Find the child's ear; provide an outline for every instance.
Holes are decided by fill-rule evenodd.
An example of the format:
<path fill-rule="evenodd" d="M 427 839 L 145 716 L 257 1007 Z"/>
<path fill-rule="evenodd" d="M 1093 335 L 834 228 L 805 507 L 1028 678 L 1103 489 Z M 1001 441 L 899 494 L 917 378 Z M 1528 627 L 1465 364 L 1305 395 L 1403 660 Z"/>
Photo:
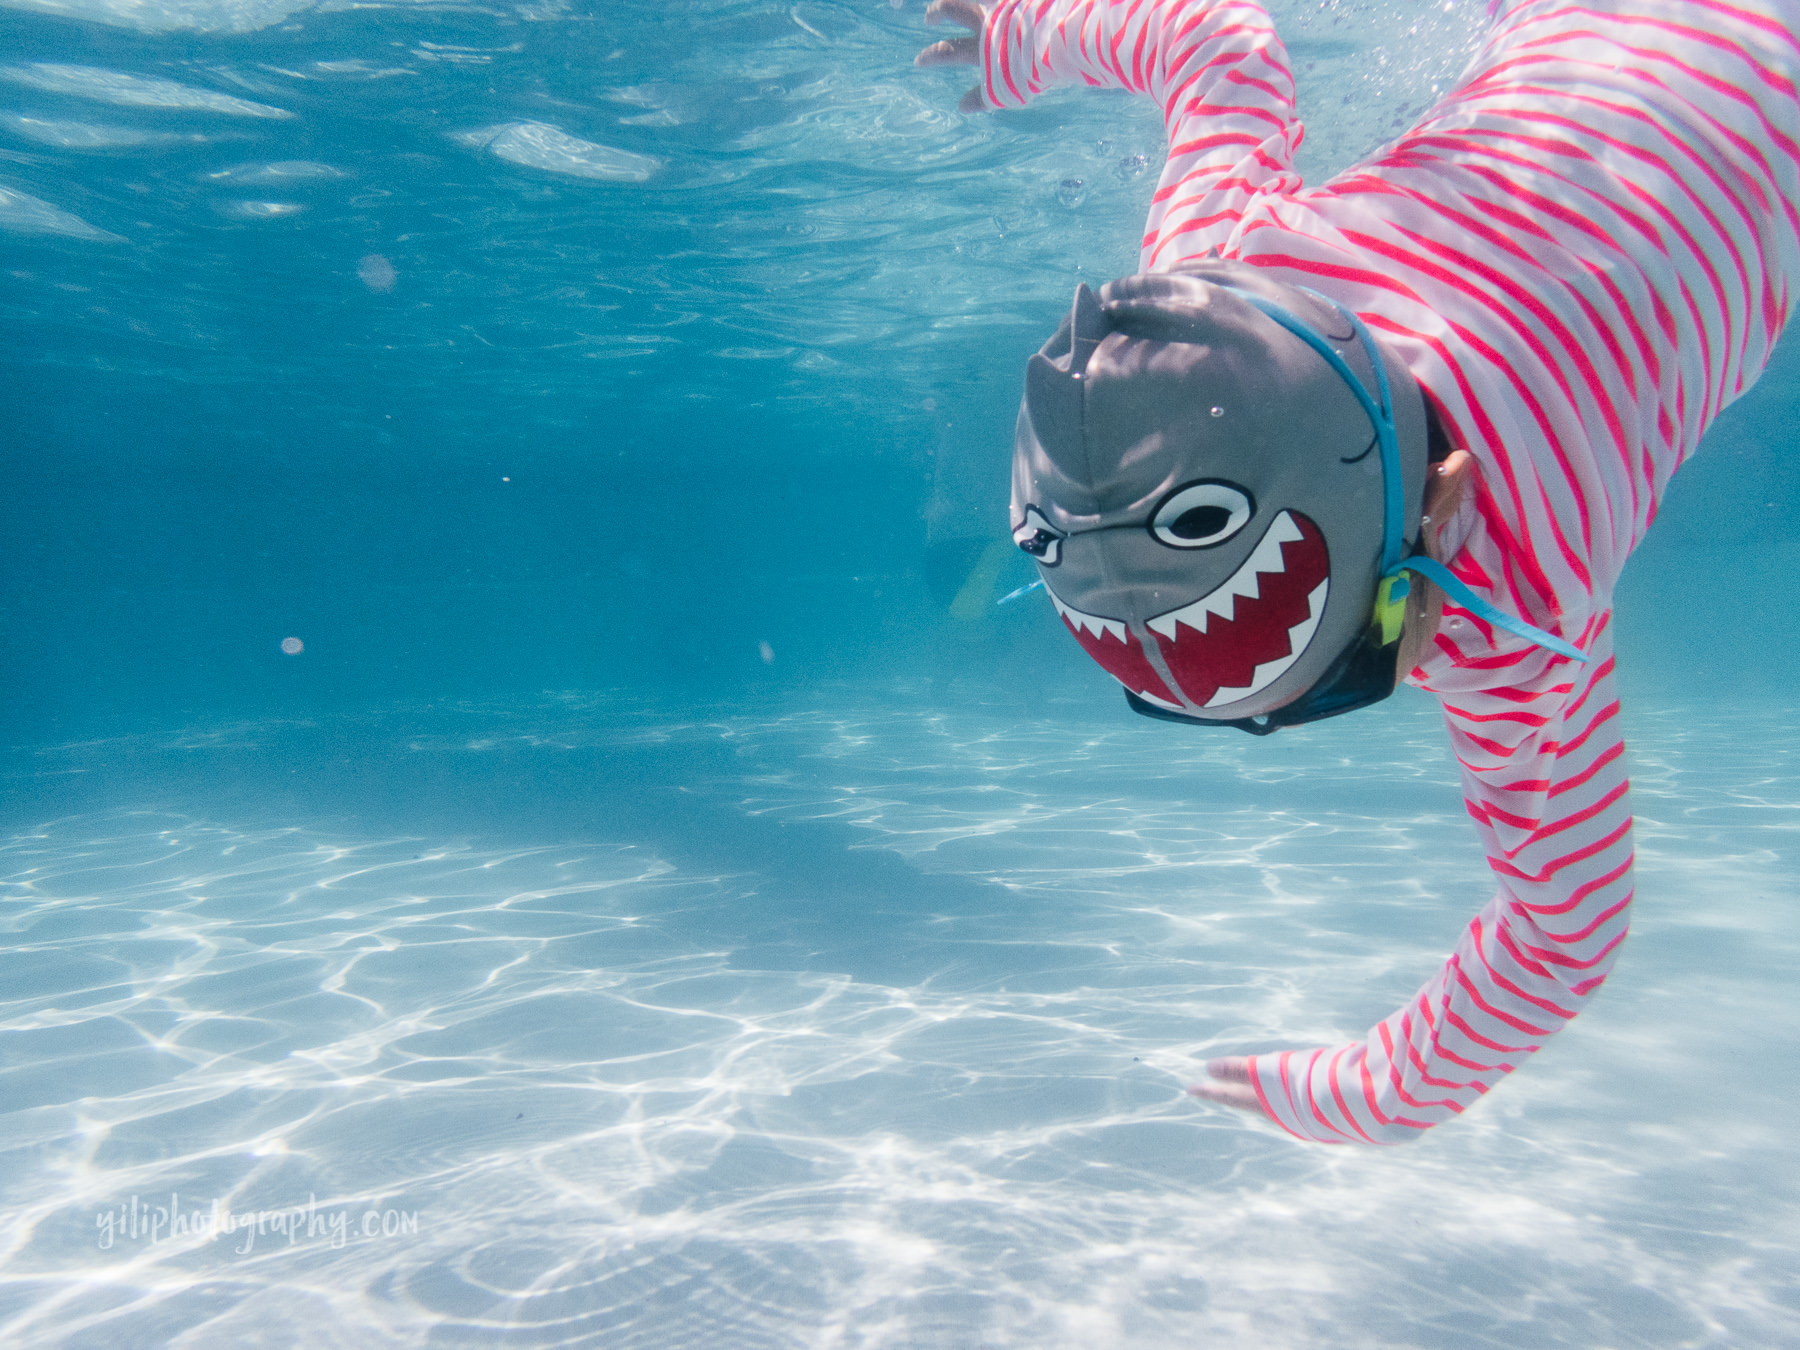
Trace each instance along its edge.
<path fill-rule="evenodd" d="M 1457 519 L 1474 488 L 1478 470 L 1474 457 L 1466 450 L 1457 450 L 1443 461 L 1430 466 L 1424 500 L 1424 542 L 1426 555 L 1439 562 L 1447 562 L 1463 541 L 1452 536 L 1446 539 L 1445 532 Z"/>
<path fill-rule="evenodd" d="M 1472 510 L 1475 482 L 1479 471 L 1474 457 L 1461 449 L 1429 468 L 1424 503 L 1423 537 L 1426 555 L 1441 563 L 1447 563 L 1463 545 L 1472 526 Z M 1403 678 L 1427 656 L 1441 619 L 1443 595 L 1427 578 L 1414 576 L 1411 580 L 1398 662 L 1399 675 Z"/>

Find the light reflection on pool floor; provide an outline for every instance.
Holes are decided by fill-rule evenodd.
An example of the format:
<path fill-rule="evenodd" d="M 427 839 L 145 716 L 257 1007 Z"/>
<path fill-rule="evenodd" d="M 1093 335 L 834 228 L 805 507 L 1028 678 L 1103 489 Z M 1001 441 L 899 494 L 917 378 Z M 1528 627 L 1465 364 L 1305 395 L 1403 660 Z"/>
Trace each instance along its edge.
<path fill-rule="evenodd" d="M 1432 712 L 1421 700 L 1367 714 L 1357 732 L 1212 740 L 1126 724 L 872 703 L 825 712 L 669 718 L 641 706 L 567 697 L 526 714 L 447 710 L 340 725 L 240 726 L 15 754 L 9 776 L 0 963 L 0 1340 L 9 1345 L 588 1345 L 612 1347 L 1775 1346 L 1800 1342 L 1800 1151 L 1792 1133 L 1798 732 L 1776 707 L 1716 726 L 1674 710 L 1633 719 L 1641 897 L 1634 936 L 1612 985 L 1571 1031 L 1467 1118 L 1401 1151 L 1324 1150 L 1181 1095 L 1205 1056 L 1357 1033 L 1422 982 L 1486 890 Z M 131 1233 L 173 1194 L 182 1214 L 265 1213 L 259 1233 Z"/>

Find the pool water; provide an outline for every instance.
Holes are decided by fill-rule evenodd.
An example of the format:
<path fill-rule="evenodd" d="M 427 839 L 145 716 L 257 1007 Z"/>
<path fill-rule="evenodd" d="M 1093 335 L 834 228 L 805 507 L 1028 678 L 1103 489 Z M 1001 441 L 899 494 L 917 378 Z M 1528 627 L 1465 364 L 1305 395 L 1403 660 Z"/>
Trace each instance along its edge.
<path fill-rule="evenodd" d="M 1154 109 L 1070 92 L 1005 118 L 958 118 L 961 74 L 910 69 L 927 30 L 917 0 L 353 7 L 279 0 L 15 0 L 0 12 L 0 408 L 6 584 L 0 588 L 0 1340 L 10 1346 L 1167 1347 L 1782 1347 L 1800 1342 L 1800 1151 L 1792 1127 L 1800 811 L 1795 424 L 1800 354 L 1789 345 L 1683 472 L 1618 594 L 1618 645 L 1638 833 L 1639 905 L 1618 973 L 1575 1025 L 1465 1117 L 1400 1150 L 1321 1148 L 1183 1093 L 1208 1057 L 1358 1036 L 1427 979 L 1490 888 L 1433 702 L 1412 690 L 1357 716 L 1260 740 L 1135 719 L 1032 593 L 1006 605 L 958 603 L 1004 517 L 1017 374 L 1081 281 L 1128 271 L 1162 145 Z M 1405 125 L 1467 58 L 1478 5 L 1337 4 L 1276 9 L 1301 77 L 1308 175 L 1328 174 Z M 989 595 L 1030 580 L 1022 560 L 995 554 Z"/>

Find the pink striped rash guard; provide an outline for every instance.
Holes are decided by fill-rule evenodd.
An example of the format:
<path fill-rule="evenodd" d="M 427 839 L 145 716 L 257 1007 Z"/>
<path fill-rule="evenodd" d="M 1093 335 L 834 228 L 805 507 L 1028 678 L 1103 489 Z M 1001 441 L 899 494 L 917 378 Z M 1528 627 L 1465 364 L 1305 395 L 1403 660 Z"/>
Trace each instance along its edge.
<path fill-rule="evenodd" d="M 1285 50 L 1257 0 L 1000 0 L 983 32 L 983 91 L 992 107 L 1018 107 L 1055 82 L 1082 82 L 1143 92 L 1163 107 L 1170 147 L 1143 239 L 1142 270 L 1167 269 L 1214 248 L 1351 305 L 1406 360 L 1455 443 L 1477 457 L 1482 482 L 1452 569 L 1479 594 L 1592 653 L 1584 667 L 1494 629 L 1451 603 L 1432 652 L 1408 681 L 1441 697 L 1469 808 L 1499 886 L 1435 977 L 1359 1043 L 1253 1057 L 1253 1080 L 1267 1113 L 1296 1137 L 1327 1142 L 1397 1143 L 1461 1112 L 1568 1023 L 1604 980 L 1627 930 L 1634 851 L 1610 640 L 1611 595 L 1624 560 L 1649 526 L 1666 483 L 1714 417 L 1758 376 L 1788 315 L 1800 228 L 1797 0 L 1531 0 L 1505 8 L 1457 88 L 1400 139 L 1321 186 L 1305 189 L 1290 164 L 1302 137 Z"/>

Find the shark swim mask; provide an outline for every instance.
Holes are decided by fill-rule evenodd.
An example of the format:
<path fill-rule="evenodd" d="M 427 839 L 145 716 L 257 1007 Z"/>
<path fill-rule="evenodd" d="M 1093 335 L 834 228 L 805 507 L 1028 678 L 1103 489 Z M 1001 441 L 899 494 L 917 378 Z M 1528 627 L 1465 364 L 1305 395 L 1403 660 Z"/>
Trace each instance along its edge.
<path fill-rule="evenodd" d="M 1283 285 L 1240 263 L 1211 259 L 1178 272 L 1134 276 L 1077 291 L 1071 313 L 1029 366 L 1015 442 L 1012 509 L 1015 542 L 1036 560 L 1057 612 L 1086 651 L 1123 684 L 1132 707 L 1155 717 L 1236 726 L 1259 734 L 1376 703 L 1394 688 L 1406 578 L 1419 529 L 1429 440 L 1422 394 L 1403 363 L 1383 350 L 1354 313 L 1310 291 Z"/>
<path fill-rule="evenodd" d="M 1501 611 L 1417 548 L 1428 453 L 1427 414 L 1418 384 L 1351 310 L 1310 290 L 1282 285 L 1241 264 L 1211 258 L 1178 272 L 1129 277 L 1077 293 L 1070 315 L 1031 362 L 1015 438 L 1012 507 L 1014 543 L 1035 558 L 1056 610 L 1085 650 L 1122 683 L 1132 708 L 1157 718 L 1237 727 L 1258 735 L 1369 706 L 1394 689 L 1409 572 L 1427 576 L 1463 606 L 1490 623 L 1571 660 L 1588 659 L 1568 642 Z"/>

